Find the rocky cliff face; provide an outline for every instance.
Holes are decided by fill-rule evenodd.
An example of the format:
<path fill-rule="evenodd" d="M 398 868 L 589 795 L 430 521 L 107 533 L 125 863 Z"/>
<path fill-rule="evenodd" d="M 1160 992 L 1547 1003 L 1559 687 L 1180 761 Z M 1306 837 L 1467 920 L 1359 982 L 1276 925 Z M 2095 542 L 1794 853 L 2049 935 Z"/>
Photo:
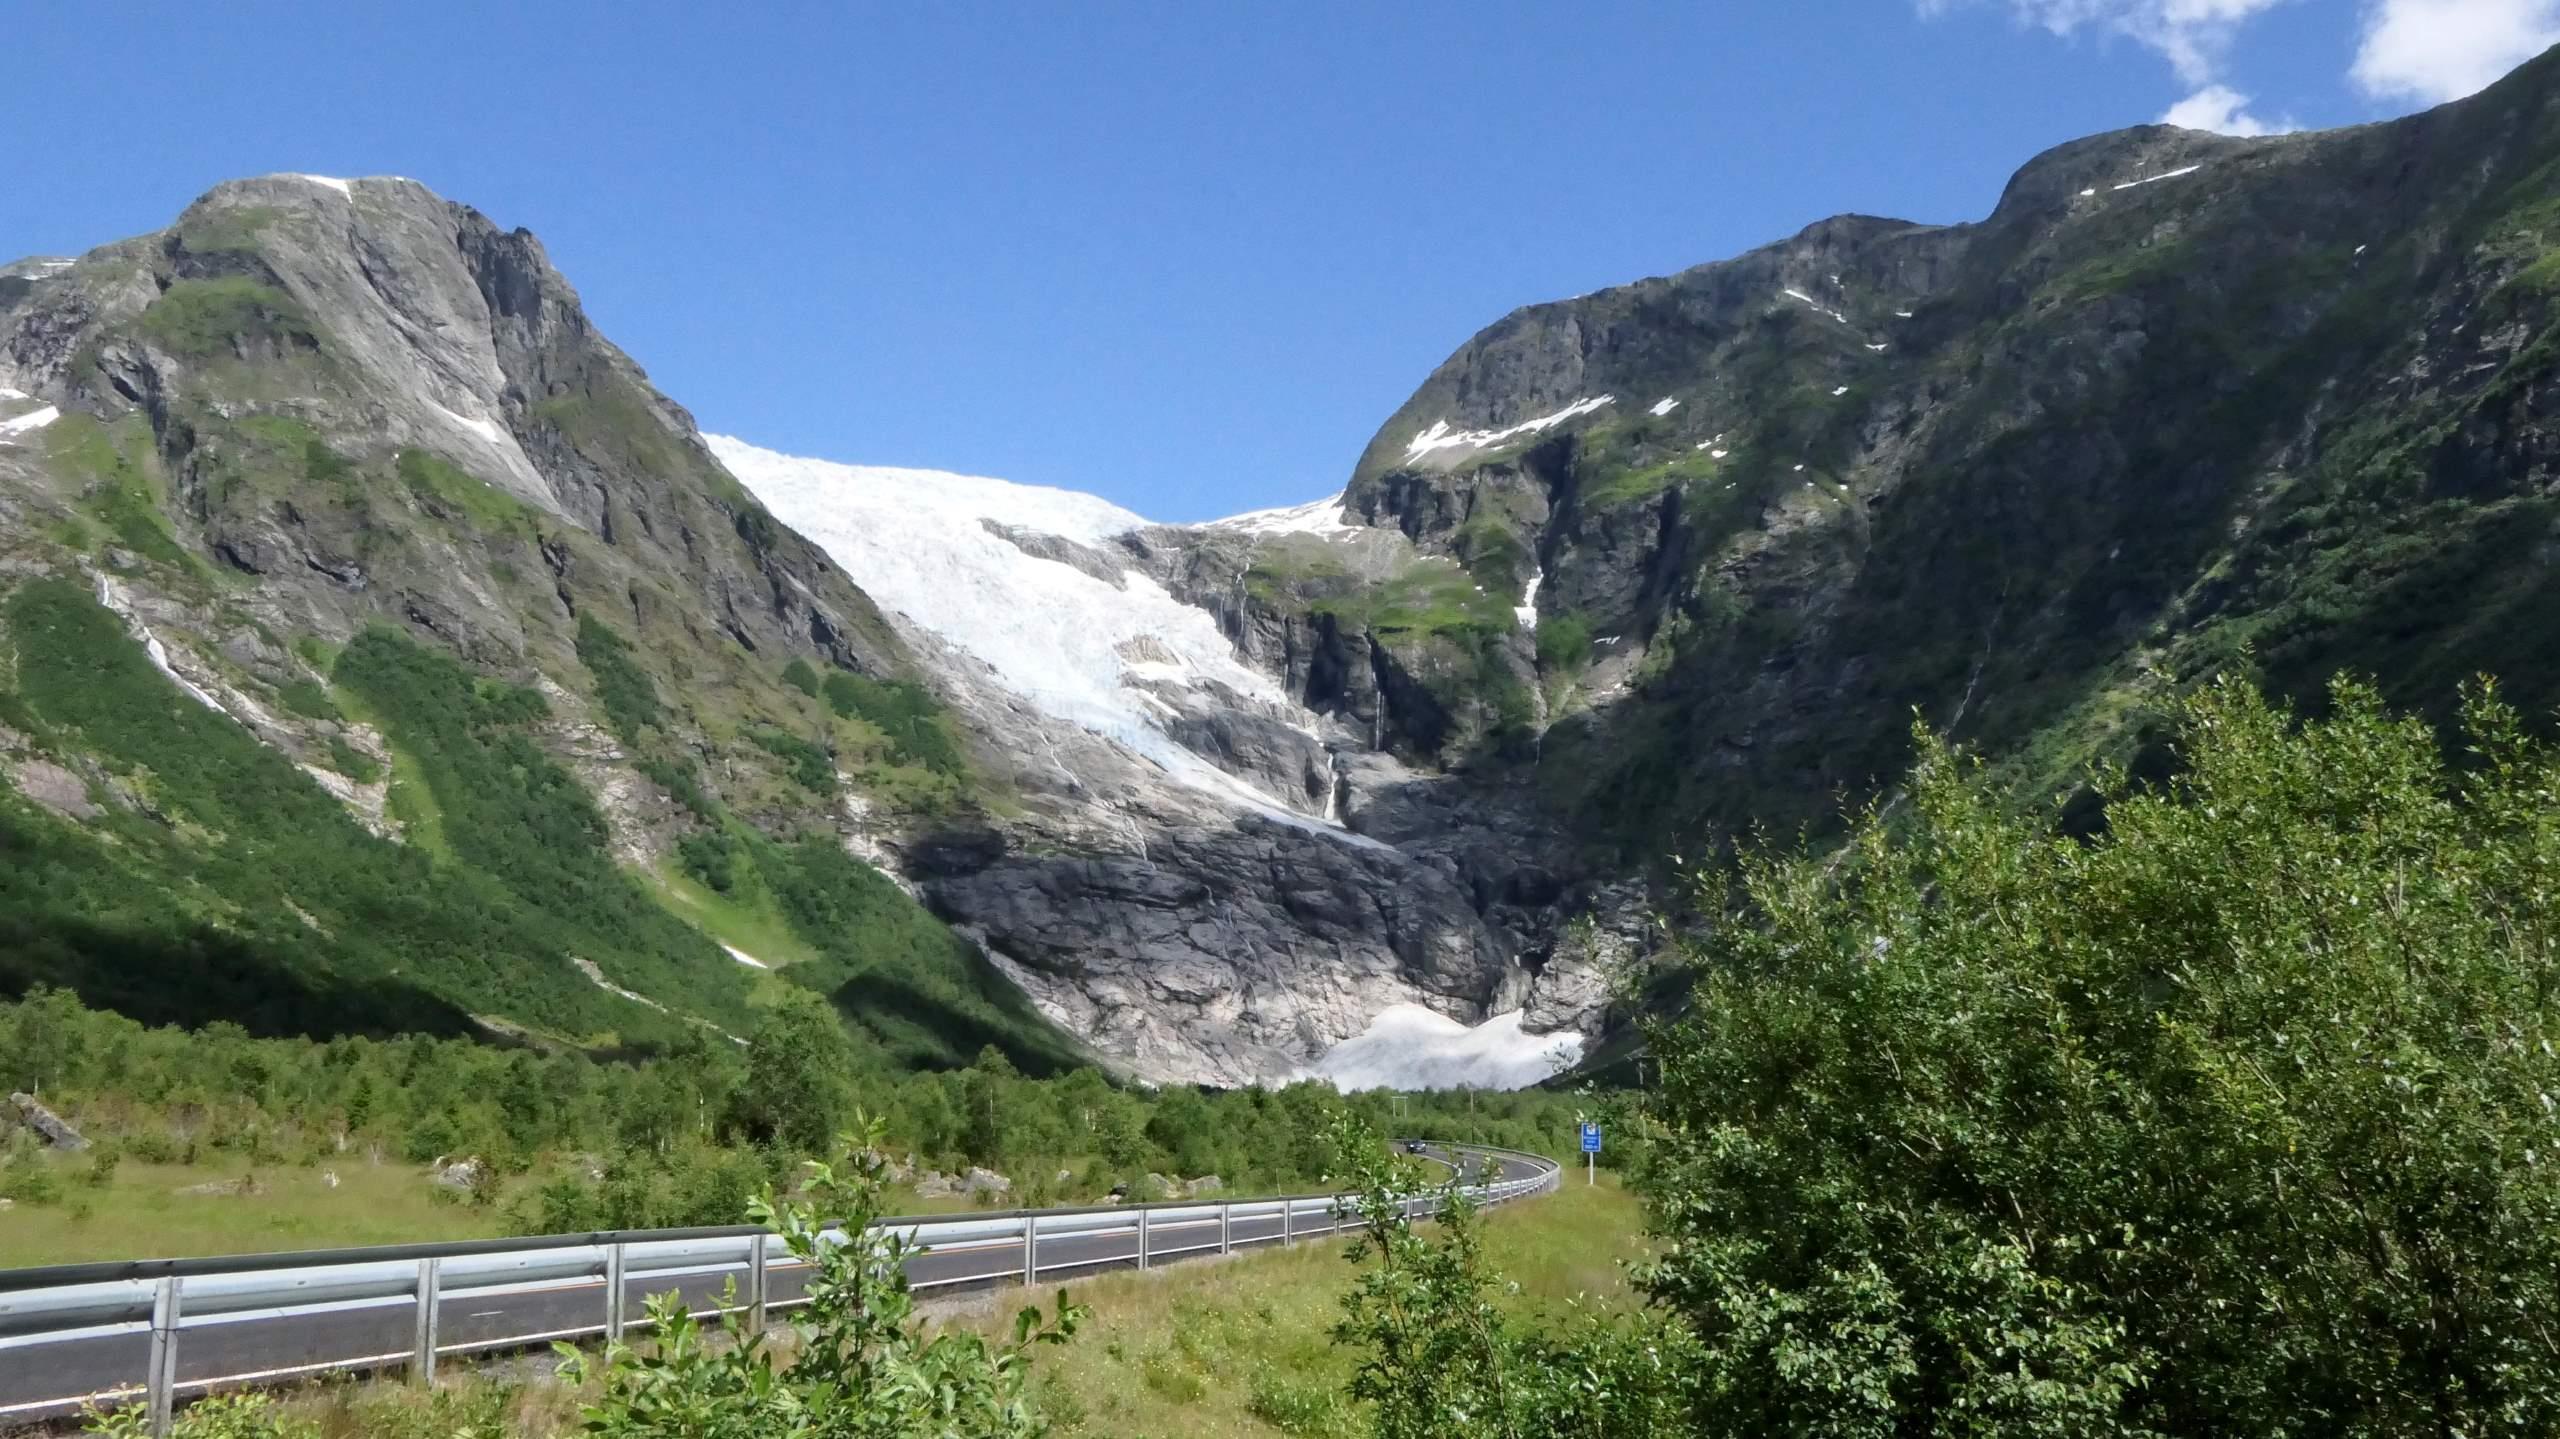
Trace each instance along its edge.
<path fill-rule="evenodd" d="M 2375 673 L 2399 702 L 2440 709 L 2466 672 L 2493 670 L 2537 707 L 2560 698 L 2560 657 L 2522 616 L 2549 600 L 2556 246 L 2560 248 L 2560 56 L 2546 56 L 2480 97 L 2392 124 L 2253 141 L 2152 126 L 2068 144 L 2027 164 L 1984 222 L 1944 228 L 1842 216 L 1743 257 L 1507 316 L 1451 355 L 1371 440 L 1335 513 L 1444 563 L 1374 585 L 1299 550 L 1186 558 L 1179 581 L 1314 704 L 1467 785 L 1524 786 L 1603 874 L 1704 847 L 1758 822 L 1785 832 L 1888 784 L 1905 759 L 1912 716 L 1985 750 L 2029 793 L 2072 801 L 2078 765 L 2097 756 L 2144 763 L 2162 702 L 2205 675 L 2238 666 L 2310 703 L 2338 667 Z"/>
<path fill-rule="evenodd" d="M 689 418 L 595 329 L 536 241 L 404 180 L 276 176 L 217 187 L 165 231 L 77 256 L 0 268 L 0 747 L 0 842 L 23 861 L 0 886 L 0 985 L 57 982 L 159 1019 L 235 1018 L 273 1028 L 437 1028 L 458 1020 L 589 1044 L 744 1029 L 756 976 L 733 956 L 787 934 L 790 979 L 830 993 L 858 1029 L 911 1060 L 963 1059 L 990 1040 L 1044 1065 L 1077 1053 L 959 940 L 834 845 L 847 812 L 932 812 L 973 803 L 972 779 L 891 628 L 837 567 L 750 497 L 705 449 Z"/>

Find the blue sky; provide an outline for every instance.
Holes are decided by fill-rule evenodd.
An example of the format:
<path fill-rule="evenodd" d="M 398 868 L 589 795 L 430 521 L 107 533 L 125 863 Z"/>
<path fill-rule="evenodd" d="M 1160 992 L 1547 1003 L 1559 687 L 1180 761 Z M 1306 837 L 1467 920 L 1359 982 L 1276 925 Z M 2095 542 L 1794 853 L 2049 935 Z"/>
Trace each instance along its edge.
<path fill-rule="evenodd" d="M 1314 497 L 1337 487 L 1374 428 L 1458 344 L 1509 309 L 1720 258 L 1844 210 L 1943 222 L 1982 215 L 2016 166 L 2054 142 L 2171 113 L 2224 128 L 2339 125 L 2401 113 L 2473 88 L 2560 35 L 2560 0 L 1794 0 L 1753 3 L 1034 4 L 744 5 L 716 22 L 693 4 L 84 5 L 21 0 L 0 61 L 0 256 L 72 251 L 159 226 L 219 179 L 278 170 L 407 175 L 542 237 L 601 325 L 710 429 L 824 458 L 953 469 L 1092 490 L 1160 519 L 1191 519 Z"/>

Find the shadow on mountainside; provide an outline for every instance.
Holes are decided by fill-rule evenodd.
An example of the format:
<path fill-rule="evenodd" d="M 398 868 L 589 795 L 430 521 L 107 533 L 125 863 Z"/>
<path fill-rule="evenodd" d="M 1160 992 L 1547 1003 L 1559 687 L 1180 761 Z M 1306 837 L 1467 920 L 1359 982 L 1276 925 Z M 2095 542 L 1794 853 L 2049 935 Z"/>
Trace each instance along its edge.
<path fill-rule="evenodd" d="M 198 1026 L 228 1020 L 259 1036 L 479 1035 L 467 1012 L 405 981 L 314 973 L 293 967 L 232 936 L 200 926 L 179 930 L 158 930 L 49 917 L 0 919 L 0 995 L 16 999 L 38 984 L 70 990 L 89 1008 L 112 1009 L 146 1024 Z"/>

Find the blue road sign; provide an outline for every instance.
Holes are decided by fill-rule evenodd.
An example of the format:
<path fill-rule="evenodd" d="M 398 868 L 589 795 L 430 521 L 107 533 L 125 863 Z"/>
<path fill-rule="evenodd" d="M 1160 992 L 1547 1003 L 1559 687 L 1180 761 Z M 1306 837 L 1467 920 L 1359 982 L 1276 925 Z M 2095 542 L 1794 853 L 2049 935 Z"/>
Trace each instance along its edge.
<path fill-rule="evenodd" d="M 1580 1151 L 1590 1154 L 1595 1154 L 1601 1151 L 1602 1143 L 1601 1127 L 1595 1123 L 1586 1123 L 1580 1126 Z"/>

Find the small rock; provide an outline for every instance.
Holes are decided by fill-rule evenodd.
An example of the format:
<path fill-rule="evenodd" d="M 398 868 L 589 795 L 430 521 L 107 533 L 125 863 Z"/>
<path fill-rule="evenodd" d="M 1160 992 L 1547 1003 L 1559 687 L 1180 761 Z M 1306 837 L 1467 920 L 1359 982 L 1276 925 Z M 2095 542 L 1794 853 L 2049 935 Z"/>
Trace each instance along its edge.
<path fill-rule="evenodd" d="M 1174 1197 L 1179 1191 L 1177 1184 L 1165 1175 L 1151 1172 L 1145 1176 L 1144 1185 L 1148 1197 L 1154 1199 L 1162 1199 Z"/>
<path fill-rule="evenodd" d="M 340 1186 L 341 1181 L 334 1169 L 323 1170 L 322 1181 L 327 1188 L 333 1190 Z"/>
<path fill-rule="evenodd" d="M 1053 1182 L 1060 1185 L 1064 1185 L 1072 1182 L 1074 1178 L 1074 1171 L 1063 1169 L 1058 1171 Z"/>
<path fill-rule="evenodd" d="M 477 1189 L 488 1178 L 488 1168 L 482 1160 L 476 1157 L 468 1157 L 449 1164 L 438 1164 L 432 1168 L 431 1182 L 440 1187 L 464 1191 Z"/>
<path fill-rule="evenodd" d="M 960 1192 L 973 1196 L 985 1194 L 1008 1194 L 1012 1188 L 1012 1183 L 1008 1177 L 984 1168 L 974 1166 L 967 1170 L 960 1184 Z"/>
<path fill-rule="evenodd" d="M 912 1185 L 914 1192 L 920 1197 L 928 1198 L 947 1197 L 959 1193 L 958 1181 L 952 1177 L 935 1171 L 924 1171 L 916 1176 Z"/>
<path fill-rule="evenodd" d="M 1185 1195 L 1193 1197 L 1222 1191 L 1224 1187 L 1222 1177 L 1212 1174 L 1188 1180 L 1182 1186 Z"/>

